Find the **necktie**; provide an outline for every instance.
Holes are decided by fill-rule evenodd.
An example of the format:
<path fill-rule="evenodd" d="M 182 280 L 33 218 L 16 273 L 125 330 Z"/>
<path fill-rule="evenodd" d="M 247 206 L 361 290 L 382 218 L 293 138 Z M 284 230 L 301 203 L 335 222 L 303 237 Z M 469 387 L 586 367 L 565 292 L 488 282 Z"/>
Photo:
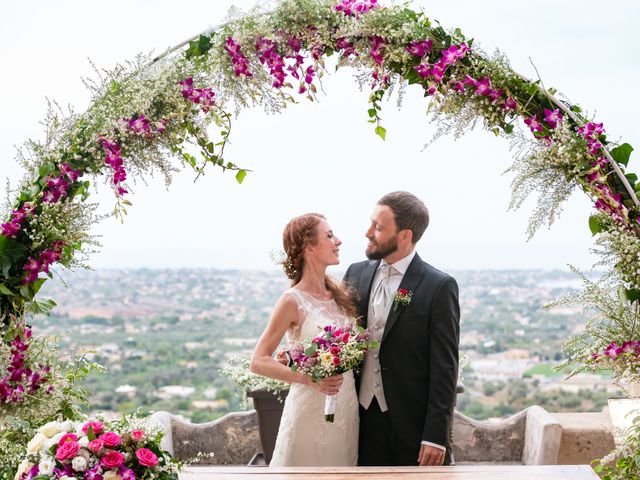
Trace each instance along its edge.
<path fill-rule="evenodd" d="M 389 281 L 393 267 L 387 264 L 383 264 L 379 267 L 380 273 L 380 278 L 373 295 L 372 304 L 375 316 L 380 317 L 385 311 L 390 299 L 389 288 Z"/>

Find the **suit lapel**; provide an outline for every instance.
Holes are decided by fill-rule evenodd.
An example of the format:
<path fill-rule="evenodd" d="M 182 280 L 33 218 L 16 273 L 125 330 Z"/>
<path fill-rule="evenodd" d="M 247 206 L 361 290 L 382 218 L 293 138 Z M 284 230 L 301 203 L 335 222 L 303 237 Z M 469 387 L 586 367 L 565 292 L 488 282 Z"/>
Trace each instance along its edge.
<path fill-rule="evenodd" d="M 423 268 L 422 261 L 417 253 L 416 253 L 400 283 L 399 288 L 415 293 L 415 292 L 423 277 L 422 272 Z M 387 319 L 381 342 L 380 343 L 382 344 L 386 338 L 401 314 L 406 308 L 406 306 L 399 306 L 395 309 L 393 305 L 392 306 Z"/>
<path fill-rule="evenodd" d="M 366 328 L 368 324 L 368 308 L 374 276 L 381 261 L 372 261 L 367 265 L 365 266 L 362 274 L 360 277 L 360 281 L 358 287 L 358 291 L 360 299 L 360 312 L 364 320 L 363 325 Z"/>

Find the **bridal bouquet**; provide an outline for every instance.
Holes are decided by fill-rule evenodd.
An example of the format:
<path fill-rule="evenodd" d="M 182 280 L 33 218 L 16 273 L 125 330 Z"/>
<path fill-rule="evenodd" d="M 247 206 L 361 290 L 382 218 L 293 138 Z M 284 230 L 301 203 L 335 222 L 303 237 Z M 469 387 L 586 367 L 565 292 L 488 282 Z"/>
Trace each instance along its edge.
<path fill-rule="evenodd" d="M 132 424 L 127 418 L 116 422 L 106 423 L 99 421 L 77 422 L 50 422 L 39 428 L 35 435 L 27 445 L 27 453 L 16 474 L 15 480 L 124 480 L 149 479 L 178 480 L 179 463 L 171 458 L 170 454 L 160 448 L 161 433 Z"/>
<path fill-rule="evenodd" d="M 338 327 L 328 324 L 323 330 L 322 334 L 295 346 L 289 352 L 292 361 L 291 370 L 301 372 L 310 376 L 314 382 L 355 369 L 364 361 L 367 350 L 376 346 L 373 342 L 369 342 L 369 333 L 364 329 L 353 325 Z M 333 423 L 336 409 L 336 396 L 327 395 L 325 403 L 325 420 Z"/>

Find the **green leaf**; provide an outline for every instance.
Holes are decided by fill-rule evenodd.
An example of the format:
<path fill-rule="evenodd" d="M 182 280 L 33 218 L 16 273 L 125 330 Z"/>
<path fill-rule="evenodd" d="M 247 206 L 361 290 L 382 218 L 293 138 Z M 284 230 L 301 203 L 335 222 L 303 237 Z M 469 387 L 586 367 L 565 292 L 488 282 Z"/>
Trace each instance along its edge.
<path fill-rule="evenodd" d="M 640 298 L 640 290 L 636 289 L 628 289 L 626 290 L 625 291 L 625 295 L 628 300 L 632 302 L 638 301 Z"/>
<path fill-rule="evenodd" d="M 580 107 L 576 105 L 572 105 L 570 108 L 570 109 L 572 112 L 581 113 L 582 111 L 581 107 Z"/>
<path fill-rule="evenodd" d="M 306 348 L 304 352 L 306 356 L 311 357 L 313 357 L 317 351 L 317 345 L 314 343 L 312 343 L 310 347 Z"/>
<path fill-rule="evenodd" d="M 610 151 L 611 155 L 616 162 L 625 166 L 627 166 L 631 152 L 634 150 L 632 146 L 627 143 L 625 143 L 615 148 Z"/>
<path fill-rule="evenodd" d="M 629 174 L 625 174 L 625 176 L 629 182 L 632 188 L 634 188 L 635 187 L 638 180 L 638 176 L 636 174 L 632 173 L 627 173 Z"/>
<path fill-rule="evenodd" d="M 246 176 L 247 172 L 244 170 L 239 170 L 236 175 L 236 181 L 241 185 Z"/>
<path fill-rule="evenodd" d="M 593 236 L 605 230 L 605 227 L 598 216 L 594 215 L 593 215 L 589 217 L 589 227 Z"/>
<path fill-rule="evenodd" d="M 189 43 L 189 48 L 186 52 L 185 56 L 188 59 L 199 56 L 205 55 L 212 46 L 209 37 L 202 35 L 197 39 Z"/>
<path fill-rule="evenodd" d="M 10 260 L 14 262 L 23 257 L 27 250 L 26 246 L 12 239 L 0 235 L 0 256 L 5 256 Z"/>
<path fill-rule="evenodd" d="M 0 284 L 0 293 L 6 295 L 13 295 L 13 292 L 3 284 Z"/>
<path fill-rule="evenodd" d="M 510 134 L 512 133 L 514 129 L 514 125 L 512 124 L 506 124 L 504 128 L 505 133 Z"/>
<path fill-rule="evenodd" d="M 381 126 L 377 126 L 375 129 L 375 133 L 382 138 L 383 141 L 386 140 L 386 130 L 385 128 Z"/>
<path fill-rule="evenodd" d="M 52 309 L 57 305 L 56 302 L 50 299 L 44 300 L 34 300 L 26 305 L 26 310 L 31 313 L 49 315 Z"/>
<path fill-rule="evenodd" d="M 369 117 L 374 118 L 376 115 L 376 109 L 372 108 L 370 109 L 368 109 L 368 113 Z"/>

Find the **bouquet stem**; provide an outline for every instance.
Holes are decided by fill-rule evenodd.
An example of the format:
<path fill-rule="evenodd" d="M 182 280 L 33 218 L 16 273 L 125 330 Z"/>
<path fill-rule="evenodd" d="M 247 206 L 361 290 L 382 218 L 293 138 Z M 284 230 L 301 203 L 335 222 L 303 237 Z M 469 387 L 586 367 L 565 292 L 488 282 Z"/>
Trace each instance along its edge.
<path fill-rule="evenodd" d="M 337 399 L 335 395 L 327 395 L 325 398 L 325 406 L 324 413 L 325 421 L 333 423 L 334 421 L 335 414 L 337 403 Z"/>

